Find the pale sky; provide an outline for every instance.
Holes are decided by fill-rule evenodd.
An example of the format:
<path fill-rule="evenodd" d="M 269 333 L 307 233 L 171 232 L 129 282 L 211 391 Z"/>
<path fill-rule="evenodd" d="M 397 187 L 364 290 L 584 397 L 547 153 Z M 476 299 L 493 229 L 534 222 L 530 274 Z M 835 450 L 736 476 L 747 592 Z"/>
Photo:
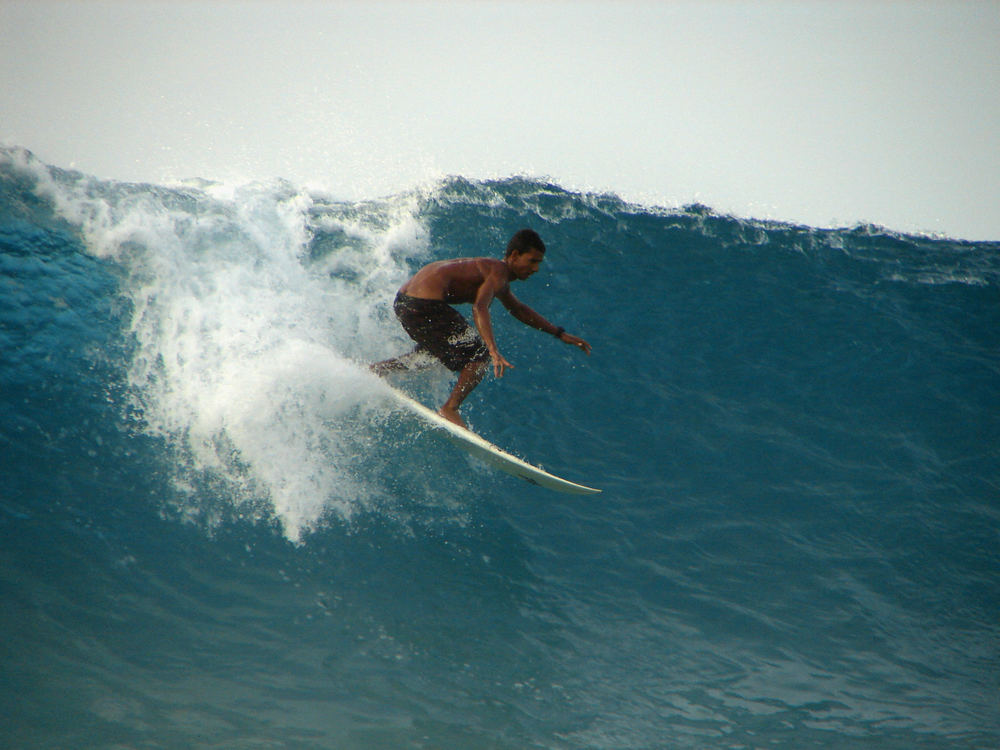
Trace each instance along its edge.
<path fill-rule="evenodd" d="M 872 222 L 897 230 L 939 233 L 972 239 L 1000 240 L 1000 0 L 936 2 L 908 0 L 633 2 L 488 2 L 348 2 L 200 0 L 110 1 L 0 0 L 0 143 L 26 147 L 46 162 L 111 179 L 164 182 L 191 177 L 235 181 L 280 177 L 348 199 L 384 196 L 451 174 L 477 178 L 523 174 L 550 179 L 572 190 L 612 191 L 629 200 L 672 207 L 698 201 L 722 212 L 825 226 Z"/>

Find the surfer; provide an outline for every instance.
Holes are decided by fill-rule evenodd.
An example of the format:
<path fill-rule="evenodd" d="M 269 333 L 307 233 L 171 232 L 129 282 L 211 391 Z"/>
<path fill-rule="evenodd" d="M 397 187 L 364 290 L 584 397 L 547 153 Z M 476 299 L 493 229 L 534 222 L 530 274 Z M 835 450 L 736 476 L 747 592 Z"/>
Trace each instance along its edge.
<path fill-rule="evenodd" d="M 394 311 L 405 331 L 418 345 L 411 353 L 370 365 L 376 374 L 415 368 L 427 362 L 427 353 L 436 358 L 452 371 L 460 374 L 450 397 L 438 412 L 445 418 L 461 426 L 467 427 L 457 411 L 465 398 L 482 380 L 491 361 L 496 378 L 514 366 L 501 355 L 494 338 L 489 309 L 494 298 L 498 298 L 512 315 L 525 324 L 557 337 L 561 342 L 578 347 L 589 356 L 592 348 L 586 341 L 551 323 L 515 297 L 510 288 L 511 281 L 526 280 L 538 270 L 545 254 L 545 245 L 537 233 L 527 228 L 514 234 L 507 246 L 504 260 L 482 257 L 435 261 L 423 267 L 399 289 L 394 302 Z M 464 303 L 472 304 L 475 330 L 452 305 Z"/>

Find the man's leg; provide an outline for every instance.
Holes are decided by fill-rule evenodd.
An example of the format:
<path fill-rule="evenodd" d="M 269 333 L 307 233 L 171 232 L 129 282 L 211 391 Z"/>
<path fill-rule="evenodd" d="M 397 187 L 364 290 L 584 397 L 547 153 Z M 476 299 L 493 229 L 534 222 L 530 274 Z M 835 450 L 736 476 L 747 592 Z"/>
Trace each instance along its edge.
<path fill-rule="evenodd" d="M 467 426 L 459 414 L 458 409 L 465 398 L 484 378 L 489 362 L 479 361 L 471 361 L 460 371 L 458 380 L 449 398 L 439 411 L 442 416 L 460 426 L 466 428 Z"/>

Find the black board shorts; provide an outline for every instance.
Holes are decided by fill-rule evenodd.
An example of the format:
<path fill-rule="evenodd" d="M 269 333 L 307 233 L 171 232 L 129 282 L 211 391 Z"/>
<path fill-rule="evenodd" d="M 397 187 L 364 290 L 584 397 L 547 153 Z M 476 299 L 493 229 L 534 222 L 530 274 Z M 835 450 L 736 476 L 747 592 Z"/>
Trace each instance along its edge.
<path fill-rule="evenodd" d="M 417 349 L 426 351 L 442 362 L 449 370 L 458 372 L 471 362 L 488 362 L 490 358 L 487 348 L 478 333 L 461 314 L 444 301 L 416 298 L 400 292 L 394 300 L 394 311 L 405 331 L 418 345 Z"/>

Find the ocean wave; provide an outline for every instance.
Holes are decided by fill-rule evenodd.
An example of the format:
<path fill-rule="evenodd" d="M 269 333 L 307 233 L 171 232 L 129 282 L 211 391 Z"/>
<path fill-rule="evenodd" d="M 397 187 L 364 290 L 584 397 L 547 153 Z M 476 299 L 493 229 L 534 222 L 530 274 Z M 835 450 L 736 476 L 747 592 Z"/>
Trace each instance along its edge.
<path fill-rule="evenodd" d="M 989 696 L 995 672 L 1000 386 L 1000 247 L 872 227 L 819 228 L 719 214 L 707 206 L 647 207 L 525 176 L 483 182 L 456 176 L 378 200 L 344 201 L 282 181 L 228 185 L 196 180 L 170 186 L 115 183 L 45 165 L 23 149 L 0 149 L 0 529 L 7 673 L 3 741 L 12 746 L 222 745 L 524 747 L 986 747 L 1000 736 Z M 455 256 L 499 255 L 511 233 L 527 225 L 540 232 L 548 247 L 543 271 L 514 291 L 535 310 L 594 345 L 590 358 L 493 310 L 497 341 L 515 369 L 478 387 L 462 410 L 478 432 L 536 463 L 604 489 L 600 496 L 566 498 L 493 472 L 438 438 L 390 400 L 364 365 L 410 347 L 390 308 L 395 289 L 424 262 Z M 452 376 L 440 366 L 395 381 L 430 405 L 444 401 Z"/>

